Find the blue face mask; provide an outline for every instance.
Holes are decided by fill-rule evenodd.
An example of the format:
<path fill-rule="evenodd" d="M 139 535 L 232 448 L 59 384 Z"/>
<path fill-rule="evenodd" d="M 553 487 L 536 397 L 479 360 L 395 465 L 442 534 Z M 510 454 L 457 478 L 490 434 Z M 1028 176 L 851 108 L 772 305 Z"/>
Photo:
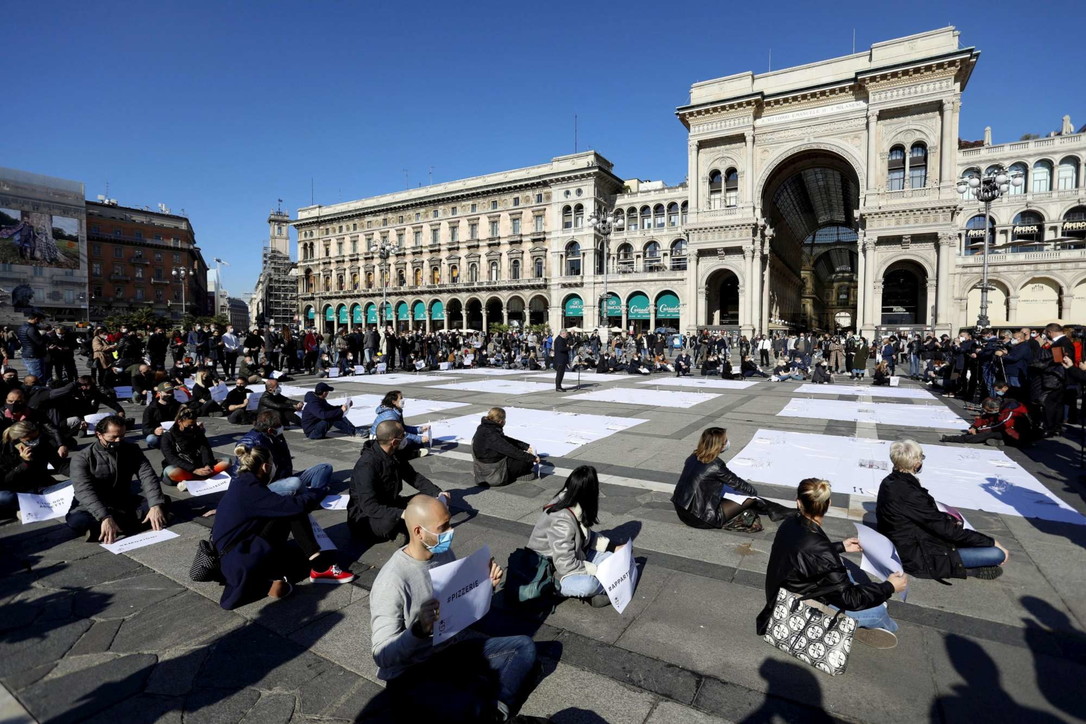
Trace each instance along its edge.
<path fill-rule="evenodd" d="M 442 533 L 438 534 L 423 528 L 427 533 L 437 536 L 437 543 L 433 546 L 423 543 L 429 551 L 434 554 L 446 553 L 450 549 L 454 531 L 451 529 Z"/>

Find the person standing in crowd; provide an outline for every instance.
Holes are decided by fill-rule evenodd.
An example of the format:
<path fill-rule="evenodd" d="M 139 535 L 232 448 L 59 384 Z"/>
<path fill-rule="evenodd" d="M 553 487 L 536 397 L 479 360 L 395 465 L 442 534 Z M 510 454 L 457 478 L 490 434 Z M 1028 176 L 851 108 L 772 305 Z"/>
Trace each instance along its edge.
<path fill-rule="evenodd" d="M 161 442 L 161 437 L 165 431 L 164 422 L 172 422 L 176 417 L 181 406 L 174 396 L 174 386 L 168 382 L 162 382 L 155 387 L 155 400 L 145 409 L 142 419 L 142 430 L 145 437 L 145 442 L 149 449 L 159 449 Z"/>
<path fill-rule="evenodd" d="M 1044 335 L 1047 341 L 1036 357 L 1037 365 L 1041 367 L 1032 384 L 1032 396 L 1039 411 L 1040 409 L 1044 438 L 1058 437 L 1061 433 L 1064 420 L 1064 398 L 1067 376 L 1066 369 L 1063 364 L 1064 359 L 1076 360 L 1074 347 L 1070 338 L 1065 335 L 1062 326 L 1056 322 L 1045 326 Z"/>
<path fill-rule="evenodd" d="M 264 382 L 265 390 L 258 403 L 258 411 L 268 409 L 276 412 L 280 416 L 281 426 L 286 427 L 292 425 L 301 426 L 301 420 L 297 414 L 303 407 L 303 403 L 292 400 L 286 397 L 280 392 L 278 380 L 268 379 Z"/>
<path fill-rule="evenodd" d="M 556 375 L 555 379 L 556 391 L 562 392 L 566 391 L 562 385 L 567 365 L 569 364 L 568 330 L 562 329 L 558 336 L 554 338 L 553 347 L 554 364 Z"/>
<path fill-rule="evenodd" d="M 539 464 L 540 459 L 531 445 L 505 435 L 506 411 L 500 407 L 493 407 L 481 420 L 472 440 L 473 469 L 475 484 L 485 487 L 507 485 L 532 472 L 535 465 Z"/>
<path fill-rule="evenodd" d="M 275 466 L 275 471 L 268 485 L 269 490 L 280 495 L 292 495 L 302 488 L 324 490 L 326 493 L 332 477 L 333 467 L 329 463 L 318 463 L 296 474 L 293 467 L 293 459 L 278 416 L 274 411 L 264 410 L 257 415 L 254 427 L 237 442 L 250 447 L 263 447 L 270 450 Z"/>
<path fill-rule="evenodd" d="M 974 577 L 984 579 L 995 579 L 1003 574 L 1003 565 L 1009 557 L 1007 550 L 991 537 L 965 527 L 960 519 L 938 509 L 935 499 L 921 486 L 917 477 L 923 468 L 924 455 L 921 446 L 912 439 L 895 441 L 890 447 L 890 460 L 894 469 L 881 483 L 878 493 L 876 511 L 879 531 L 893 542 L 902 561 L 906 572 L 917 577 L 938 579 Z"/>
<path fill-rule="evenodd" d="M 226 611 L 265 597 L 283 598 L 293 590 L 287 576 L 292 555 L 287 545 L 288 537 L 293 537 L 307 559 L 312 583 L 343 584 L 352 582 L 356 576 L 334 564 L 331 553 L 321 551 L 313 532 L 308 513 L 318 507 L 325 492 L 317 490 L 301 490 L 290 496 L 278 495 L 268 489 L 268 484 L 275 475 L 275 464 L 270 450 L 240 444 L 234 447 L 240 470 L 217 507 L 211 538 L 219 554 L 224 587 L 220 605 Z"/>
<path fill-rule="evenodd" d="M 396 721 L 414 724 L 423 721 L 470 722 L 543 721 L 525 717 L 513 717 L 536 661 L 536 645 L 528 636 L 455 638 L 450 642 L 434 646 L 433 633 L 440 616 L 441 603 L 435 598 L 429 569 L 457 560 L 450 547 L 454 533 L 447 508 L 425 495 L 417 495 L 409 500 L 403 515 L 409 543 L 395 552 L 376 577 L 370 597 L 372 654 L 378 669 L 377 677 L 386 683 Z M 503 577 L 502 569 L 491 559 L 490 582 L 495 590 Z"/>
<path fill-rule="evenodd" d="M 894 594 L 905 590 L 908 580 L 903 572 L 892 573 L 886 581 L 855 584 L 844 565 L 840 554 L 863 552 L 857 537 L 833 544 L 821 526 L 829 506 L 832 491 L 829 482 L 815 478 L 808 478 L 800 482 L 796 495 L 797 513 L 783 521 L 774 539 L 767 568 L 765 586 L 766 602 L 755 623 L 758 636 L 765 636 L 780 589 L 815 600 L 843 611 L 856 621 L 855 639 L 875 648 L 886 649 L 896 647 L 898 625 L 888 614 L 886 602 Z"/>
<path fill-rule="evenodd" d="M 618 547 L 606 537 L 595 533 L 592 529 L 598 522 L 599 500 L 599 484 L 595 467 L 584 465 L 573 470 L 556 496 L 543 509 L 530 534 L 527 547 L 554 565 L 557 591 L 562 597 L 583 599 L 594 607 L 606 607 L 610 601 L 595 573 L 599 564 L 606 560 Z"/>
<path fill-rule="evenodd" d="M 427 478 L 412 467 L 407 457 L 398 453 L 405 433 L 402 425 L 394 420 L 385 420 L 373 429 L 377 439 L 364 442 L 360 456 L 353 469 L 350 481 L 348 509 L 348 526 L 353 536 L 365 541 L 388 541 L 404 533 L 403 514 L 409 498 L 401 495 L 405 482 L 425 494 L 440 499 L 448 505 L 450 494 L 442 491 Z"/>
<path fill-rule="evenodd" d="M 225 332 L 221 337 L 223 358 L 222 364 L 224 375 L 229 378 L 234 376 L 236 372 L 237 362 L 242 343 L 241 340 L 235 332 L 233 325 L 228 325 Z"/>
<path fill-rule="evenodd" d="M 95 329 L 92 345 L 91 375 L 99 385 L 109 386 L 111 382 L 110 378 L 114 352 L 117 348 L 116 344 L 111 343 L 108 339 L 106 330 L 103 326 Z"/>
<path fill-rule="evenodd" d="M 392 390 L 387 392 L 376 410 L 376 416 L 371 426 L 371 430 L 376 430 L 377 426 L 387 420 L 395 421 L 401 425 L 405 433 L 401 447 L 401 451 L 413 457 L 423 457 L 428 455 L 428 448 L 424 447 L 430 440 L 430 425 L 414 426 L 405 425 L 403 412 L 406 402 L 401 390 Z"/>
<path fill-rule="evenodd" d="M 155 371 L 164 370 L 166 356 L 169 346 L 169 339 L 161 326 L 156 326 L 153 332 L 148 338 L 146 346 L 151 367 Z"/>
<path fill-rule="evenodd" d="M 95 425 L 96 441 L 72 456 L 71 476 L 75 497 L 73 506 L 66 515 L 66 524 L 79 536 L 84 536 L 87 542 L 99 541 L 108 544 L 115 542 L 120 536 L 138 533 L 148 525 L 156 532 L 167 527 L 168 498 L 163 493 L 159 477 L 144 454 L 135 444 L 124 441 L 125 421 L 117 416 L 108 416 Z"/>
<path fill-rule="evenodd" d="M 48 373 L 45 362 L 47 353 L 45 340 L 38 325 L 46 316 L 38 310 L 32 309 L 26 313 L 26 321 L 17 329 L 17 335 L 21 348 L 21 357 L 28 373 L 42 379 L 48 379 Z"/>
<path fill-rule="evenodd" d="M 224 459 L 216 459 L 202 426 L 198 422 L 197 413 L 191 408 L 183 408 L 178 412 L 173 426 L 162 434 L 160 447 L 163 454 L 163 481 L 166 485 L 175 486 L 183 492 L 187 489 L 184 483 L 194 480 L 205 480 L 229 468 L 230 462 Z"/>
<path fill-rule="evenodd" d="M 869 349 L 866 340 L 862 337 L 856 337 L 852 342 L 853 346 L 852 359 L 850 370 L 850 378 L 855 379 L 861 379 L 865 377 L 867 365 L 869 357 Z"/>
<path fill-rule="evenodd" d="M 323 439 L 328 431 L 333 427 L 348 436 L 352 437 L 356 436 L 357 431 L 355 427 L 345 416 L 350 408 L 349 403 L 338 406 L 333 406 L 327 402 L 328 394 L 335 389 L 326 383 L 320 382 L 316 386 L 314 391 L 306 393 L 301 416 L 301 427 L 307 438 L 314 440 Z"/>
<path fill-rule="evenodd" d="M 52 474 L 68 475 L 71 459 L 59 457 L 56 448 L 48 438 L 44 437 L 36 424 L 30 421 L 16 422 L 4 430 L 0 447 L 0 517 L 12 517 L 19 508 L 17 493 L 37 493 L 53 484 Z"/>

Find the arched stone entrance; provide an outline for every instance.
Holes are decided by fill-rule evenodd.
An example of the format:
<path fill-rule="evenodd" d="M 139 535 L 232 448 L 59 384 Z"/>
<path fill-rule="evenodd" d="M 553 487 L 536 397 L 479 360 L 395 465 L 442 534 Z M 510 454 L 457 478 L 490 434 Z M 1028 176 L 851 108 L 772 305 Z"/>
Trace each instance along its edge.
<path fill-rule="evenodd" d="M 447 323 L 447 328 L 451 330 L 462 329 L 466 326 L 464 323 L 464 311 L 462 302 L 458 299 L 453 298 L 449 300 L 445 306 L 445 312 Z"/>
<path fill-rule="evenodd" d="M 477 330 L 482 330 L 483 321 L 482 302 L 477 298 L 471 298 L 466 302 L 464 311 L 466 328 Z"/>
<path fill-rule="evenodd" d="M 501 299 L 497 297 L 490 297 L 486 303 L 486 318 L 485 322 L 487 327 L 484 331 L 489 331 L 489 326 L 496 324 L 505 324 L 505 319 L 504 306 Z"/>
<path fill-rule="evenodd" d="M 527 324 L 525 312 L 525 305 L 523 299 L 518 296 L 513 296 L 506 303 L 507 323 L 522 328 Z"/>
<path fill-rule="evenodd" d="M 549 323 L 549 302 L 548 298 L 542 295 L 536 295 L 530 299 L 528 310 L 528 323 L 531 325 L 544 325 Z"/>
<path fill-rule="evenodd" d="M 706 283 L 706 315 L 703 323 L 710 326 L 719 326 L 738 325 L 740 321 L 739 279 L 735 272 L 729 269 L 718 269 L 711 274 Z"/>
<path fill-rule="evenodd" d="M 882 295 L 881 324 L 889 326 L 924 325 L 928 323 L 927 276 L 925 269 L 918 263 L 910 261 L 899 261 L 891 265 L 883 275 L 882 285 Z"/>

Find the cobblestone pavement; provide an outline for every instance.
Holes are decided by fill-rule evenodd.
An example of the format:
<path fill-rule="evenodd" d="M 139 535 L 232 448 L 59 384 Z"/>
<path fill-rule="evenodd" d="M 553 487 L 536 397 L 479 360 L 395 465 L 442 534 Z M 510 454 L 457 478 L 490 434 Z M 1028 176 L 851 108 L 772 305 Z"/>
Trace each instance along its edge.
<path fill-rule="evenodd" d="M 457 551 L 463 556 L 486 544 L 500 561 L 524 544 L 536 514 L 573 466 L 596 464 L 602 480 L 601 530 L 636 539 L 635 550 L 643 568 L 635 599 L 623 614 L 566 601 L 546 616 L 505 610 L 499 600 L 478 631 L 527 633 L 537 639 L 544 672 L 522 711 L 564 722 L 866 721 L 1071 721 L 1086 718 L 1081 687 L 1086 678 L 1086 527 L 964 510 L 977 529 L 995 535 L 1012 553 L 1005 575 L 997 581 L 912 581 L 908 603 L 891 602 L 891 613 L 901 625 L 899 647 L 885 652 L 855 646 L 846 675 L 831 679 L 771 649 L 754 634 L 754 618 L 763 601 L 764 572 L 775 525 L 756 535 L 696 530 L 680 525 L 668 500 L 678 471 L 706 425 L 725 425 L 736 452 L 761 428 L 892 439 L 908 434 L 924 444 L 937 443 L 940 432 L 775 416 L 795 394 L 796 385 L 764 382 L 745 390 L 712 390 L 720 396 L 685 409 L 575 400 L 552 392 L 519 395 L 435 389 L 428 383 L 406 385 L 408 423 L 428 421 L 410 415 L 412 399 L 461 401 L 470 405 L 431 415 L 429 420 L 483 413 L 491 405 L 642 418 L 648 421 L 551 460 L 543 478 L 485 490 L 472 483 L 469 445 L 449 446 L 417 462 L 417 467 L 454 495 Z M 370 652 L 368 591 L 393 544 L 361 550 L 350 542 L 342 510 L 314 514 L 359 574 L 354 584 L 335 587 L 301 584 L 291 597 L 227 612 L 218 607 L 219 586 L 187 580 L 195 542 L 208 534 L 203 514 L 215 501 L 174 492 L 178 539 L 119 555 L 72 538 L 58 521 L 23 526 L 14 521 L 0 524 L 0 722 L 215 722 L 388 721 L 387 707 Z M 1027 452 L 1007 451 L 1066 503 L 1085 513 L 1078 437 L 1042 441 Z M 310 440 L 288 431 L 297 469 L 325 460 L 335 466 L 333 492 L 342 492 L 360 447 L 356 439 Z M 846 537 L 871 500 L 836 492 L 825 527 L 831 536 Z M 225 455 L 245 430 L 213 417 L 205 423 L 217 452 Z M 382 387 L 336 379 L 336 394 L 372 394 Z M 767 496 L 787 500 L 793 491 L 780 486 L 758 486 Z M 580 387 L 598 390 L 600 383 L 585 375 Z M 606 383 L 633 388 L 633 378 Z M 303 376 L 295 384 L 311 388 L 315 381 Z"/>

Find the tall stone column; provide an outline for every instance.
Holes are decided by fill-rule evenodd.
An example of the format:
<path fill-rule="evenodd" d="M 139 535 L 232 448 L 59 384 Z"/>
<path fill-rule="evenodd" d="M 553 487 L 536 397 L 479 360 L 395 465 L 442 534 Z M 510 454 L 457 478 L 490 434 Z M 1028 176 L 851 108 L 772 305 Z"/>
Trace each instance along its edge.
<path fill-rule="evenodd" d="M 872 305 L 872 324 L 869 326 L 872 333 L 871 339 L 875 339 L 875 330 L 882 322 L 881 314 L 882 306 L 883 280 L 879 279 L 872 284 L 871 307 Z"/>
<path fill-rule="evenodd" d="M 877 186 L 877 179 L 880 178 L 878 163 L 877 127 L 878 111 L 869 109 L 867 113 L 867 167 L 866 171 L 867 183 L 867 189 L 874 190 Z"/>
<path fill-rule="evenodd" d="M 698 165 L 698 142 L 690 140 L 688 144 L 688 213 L 691 214 L 690 218 L 693 219 L 697 216 L 693 216 L 700 207 L 698 195 L 702 185 Z"/>
<path fill-rule="evenodd" d="M 754 133 L 751 131 L 744 134 L 745 142 L 746 146 L 745 150 L 744 189 L 744 197 L 740 201 L 740 205 L 745 203 L 754 204 L 754 181 L 755 177 L 754 166 Z"/>
<path fill-rule="evenodd" d="M 936 309 L 936 323 L 941 327 L 941 331 L 949 333 L 949 327 L 953 322 L 949 302 L 952 291 L 950 287 L 950 268 L 953 248 L 956 244 L 956 234 L 949 232 L 939 233 L 937 241 L 937 280 L 935 305 Z"/>
<path fill-rule="evenodd" d="M 757 329 L 758 319 L 754 297 L 755 291 L 759 287 L 755 262 L 756 256 L 756 249 L 749 245 L 743 248 L 744 257 L 743 268 L 744 278 L 740 280 L 740 298 L 741 302 L 740 317 L 740 323 L 748 329 L 751 335 Z"/>
<path fill-rule="evenodd" d="M 866 321 L 865 313 L 868 295 L 867 286 L 866 259 L 868 251 L 867 247 L 866 232 L 859 232 L 857 244 L 857 288 L 856 313 L 853 322 L 854 329 L 860 331 Z"/>
<path fill-rule="evenodd" d="M 931 314 L 936 308 L 937 286 L 937 280 L 929 278 L 926 285 L 926 301 L 927 309 L 922 310 L 928 326 L 934 329 L 936 322 L 936 315 Z"/>
<path fill-rule="evenodd" d="M 769 292 L 771 273 L 770 255 L 766 254 L 761 255 L 762 272 L 761 275 L 761 293 L 760 326 L 763 331 L 768 332 L 769 326 L 770 302 L 770 296 Z"/>
<path fill-rule="evenodd" d="M 944 185 L 953 181 L 954 175 L 953 161 L 955 156 L 953 151 L 957 136 L 957 109 L 958 101 L 951 99 L 942 100 L 941 111 L 940 167 L 940 177 L 939 182 Z"/>

